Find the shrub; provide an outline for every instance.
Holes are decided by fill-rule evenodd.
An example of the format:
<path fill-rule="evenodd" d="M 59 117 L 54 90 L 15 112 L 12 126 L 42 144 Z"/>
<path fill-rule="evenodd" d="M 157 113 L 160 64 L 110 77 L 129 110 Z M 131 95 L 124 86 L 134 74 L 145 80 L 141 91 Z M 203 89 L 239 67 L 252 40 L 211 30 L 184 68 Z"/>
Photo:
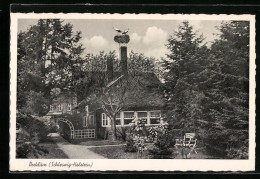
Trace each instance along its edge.
<path fill-rule="evenodd" d="M 58 127 L 55 125 L 50 125 L 48 130 L 49 130 L 50 133 L 57 133 L 58 131 Z"/>
<path fill-rule="evenodd" d="M 152 158 L 157 159 L 165 159 L 172 158 L 173 150 L 171 148 L 173 144 L 172 141 L 172 135 L 170 135 L 167 125 L 162 125 L 154 127 L 153 127 L 149 129 L 150 133 L 149 138 L 152 138 L 153 144 L 153 148 L 149 150 L 149 152 L 152 156 Z"/>
<path fill-rule="evenodd" d="M 29 115 L 18 113 L 17 116 L 17 123 L 21 125 L 23 129 L 27 131 L 29 134 L 32 141 L 33 139 L 36 143 L 45 141 L 49 132 L 47 126 L 41 121 L 30 115 Z"/>
<path fill-rule="evenodd" d="M 40 158 L 38 157 L 46 154 L 49 153 L 47 149 L 43 147 L 36 145 L 38 144 L 28 143 L 21 143 L 23 144 L 19 144 L 16 149 L 16 158 Z"/>
<path fill-rule="evenodd" d="M 145 128 L 146 121 L 135 118 L 131 123 L 130 132 L 127 138 L 127 144 L 125 150 L 127 152 L 135 152 L 139 150 L 143 150 L 142 151 L 146 149 L 145 144 L 145 140 L 147 139 L 147 135 L 146 126 Z M 136 121 L 136 125 L 135 123 Z"/>
<path fill-rule="evenodd" d="M 234 158 L 241 159 L 248 158 L 248 133 L 244 131 L 240 130 L 228 129 L 224 130 L 220 130 L 216 128 L 212 127 L 205 135 L 201 135 L 203 139 L 203 140 L 207 146 L 207 151 L 211 154 L 219 156 L 226 158 Z"/>
<path fill-rule="evenodd" d="M 128 139 L 126 143 L 125 152 L 137 152 L 137 148 L 136 147 L 133 139 L 131 138 L 132 139 Z"/>
<path fill-rule="evenodd" d="M 129 134 L 129 128 L 127 127 L 119 127 L 121 128 L 116 128 L 117 132 L 117 136 L 124 141 L 128 140 L 127 139 L 127 135 Z"/>
<path fill-rule="evenodd" d="M 242 147 L 239 149 L 232 148 L 228 150 L 226 150 L 226 154 L 227 158 L 232 159 L 236 158 L 243 159 L 248 159 L 248 148 L 246 147 Z"/>

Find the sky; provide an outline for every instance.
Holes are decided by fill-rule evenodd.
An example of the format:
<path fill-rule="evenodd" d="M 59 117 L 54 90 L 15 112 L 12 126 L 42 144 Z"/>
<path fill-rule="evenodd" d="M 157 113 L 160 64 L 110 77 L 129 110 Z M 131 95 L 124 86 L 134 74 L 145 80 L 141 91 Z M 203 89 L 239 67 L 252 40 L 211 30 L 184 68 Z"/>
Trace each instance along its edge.
<path fill-rule="evenodd" d="M 164 44 L 167 44 L 167 40 L 170 36 L 178 27 L 182 21 L 174 20 L 160 20 L 126 19 L 122 20 L 118 19 L 66 19 L 63 23 L 71 23 L 73 26 L 73 32 L 82 31 L 82 38 L 81 42 L 85 48 L 84 54 L 90 53 L 97 54 L 101 51 L 109 52 L 110 51 L 114 51 L 118 52 L 119 46 L 113 39 L 117 32 L 112 28 L 115 27 L 124 31 L 129 29 L 130 42 L 128 44 L 128 52 L 133 51 L 137 53 L 142 53 L 148 57 L 154 57 L 158 59 L 161 57 L 165 57 L 165 54 L 169 53 Z M 209 46 L 213 40 L 217 38 L 216 34 L 220 33 L 215 27 L 220 25 L 222 21 L 214 20 L 189 20 L 190 24 L 194 27 L 194 30 L 198 31 L 198 35 L 204 34 L 205 41 Z M 18 32 L 22 31 L 26 31 L 31 25 L 35 25 L 37 23 L 38 19 L 18 19 Z"/>

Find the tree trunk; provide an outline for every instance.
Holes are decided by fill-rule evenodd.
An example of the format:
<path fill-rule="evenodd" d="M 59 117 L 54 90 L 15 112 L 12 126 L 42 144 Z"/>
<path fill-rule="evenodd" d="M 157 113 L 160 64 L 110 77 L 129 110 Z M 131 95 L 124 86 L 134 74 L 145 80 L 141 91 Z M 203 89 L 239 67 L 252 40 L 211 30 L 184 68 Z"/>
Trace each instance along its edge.
<path fill-rule="evenodd" d="M 116 127 L 115 118 L 115 114 L 112 119 L 111 117 L 111 129 L 112 135 L 112 139 L 114 142 L 117 138 L 116 133 Z"/>

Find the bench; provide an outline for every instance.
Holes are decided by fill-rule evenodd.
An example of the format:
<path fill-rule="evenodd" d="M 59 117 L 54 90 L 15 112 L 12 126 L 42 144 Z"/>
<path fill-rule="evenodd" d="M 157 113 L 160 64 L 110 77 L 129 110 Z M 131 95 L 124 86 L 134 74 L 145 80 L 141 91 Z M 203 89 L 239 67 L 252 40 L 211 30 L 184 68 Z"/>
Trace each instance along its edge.
<path fill-rule="evenodd" d="M 179 145 L 182 149 L 182 155 L 183 157 L 186 156 L 186 159 L 188 155 L 189 157 L 192 151 L 194 151 L 197 155 L 196 147 L 197 143 L 197 139 L 195 139 L 195 133 L 185 133 L 184 137 L 182 138 L 184 139 L 176 139 L 175 142 L 175 148 L 178 149 Z M 189 150 L 189 153 L 186 152 Z"/>

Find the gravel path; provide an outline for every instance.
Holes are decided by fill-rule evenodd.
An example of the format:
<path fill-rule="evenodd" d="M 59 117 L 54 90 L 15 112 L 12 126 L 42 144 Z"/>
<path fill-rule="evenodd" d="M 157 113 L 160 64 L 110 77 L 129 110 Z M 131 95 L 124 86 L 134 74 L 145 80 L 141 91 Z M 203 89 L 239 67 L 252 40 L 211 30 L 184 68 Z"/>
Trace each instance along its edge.
<path fill-rule="evenodd" d="M 88 146 L 76 145 L 72 144 L 68 142 L 56 133 L 51 133 L 50 136 L 53 140 L 64 153 L 71 159 L 104 159 L 106 158 L 92 151 L 90 151 Z"/>

